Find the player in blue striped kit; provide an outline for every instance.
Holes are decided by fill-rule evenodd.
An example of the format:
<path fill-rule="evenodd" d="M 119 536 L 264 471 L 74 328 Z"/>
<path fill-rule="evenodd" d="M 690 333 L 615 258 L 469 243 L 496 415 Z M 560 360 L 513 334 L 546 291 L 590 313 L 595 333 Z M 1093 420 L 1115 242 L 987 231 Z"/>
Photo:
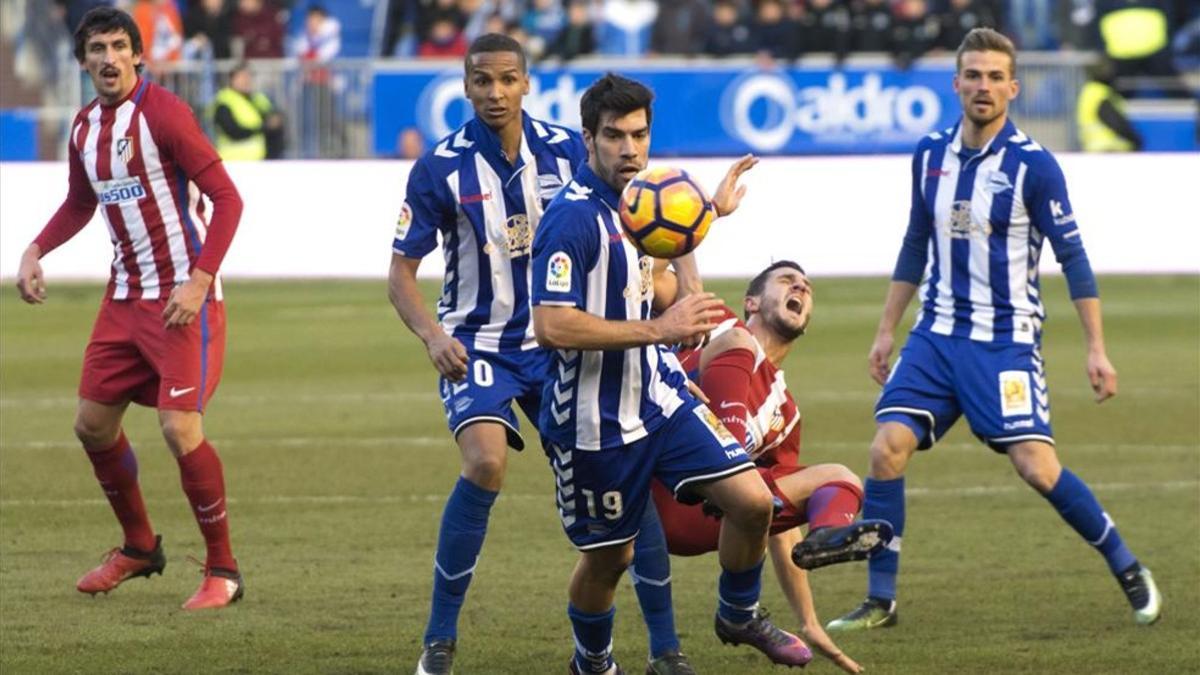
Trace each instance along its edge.
<path fill-rule="evenodd" d="M 1068 198 L 1062 171 L 1051 154 L 1008 121 L 1006 108 L 1018 91 L 1013 43 L 996 31 L 981 28 L 969 32 L 958 51 L 954 85 L 964 110 L 958 125 L 921 140 L 912 162 L 913 195 L 910 221 L 869 358 L 871 375 L 884 387 L 875 409 L 877 431 L 873 443 L 862 517 L 888 520 L 896 533 L 888 549 L 870 559 L 868 598 L 860 607 L 827 625 L 830 630 L 855 630 L 895 625 L 897 620 L 895 583 L 905 518 L 903 471 L 915 450 L 929 448 L 964 414 L 974 434 L 995 451 L 1006 454 L 1021 478 L 1046 498 L 1068 524 L 1102 554 L 1132 605 L 1137 624 L 1152 624 L 1160 615 L 1161 597 L 1148 569 L 1141 567 L 1086 484 L 1058 462 L 1050 422 L 1050 409 L 1040 345 L 1044 310 L 1040 296 L 1038 261 L 1043 241 L 1048 239 L 1065 275 L 1088 344 L 1087 372 L 1098 403 L 1117 394 L 1117 374 L 1106 355 L 1097 287 Z M 914 328 L 893 369 L 888 367 L 895 327 L 915 294 L 922 302 Z"/>
<path fill-rule="evenodd" d="M 556 477 L 559 513 L 564 529 L 582 555 L 570 582 L 568 614 L 573 626 L 575 653 L 569 664 L 572 673 L 620 673 L 612 656 L 613 598 L 619 578 L 631 561 L 641 518 L 648 506 L 651 477 L 657 477 L 682 500 L 709 500 L 724 512 L 719 551 L 721 566 L 716 632 L 724 642 L 752 644 L 778 663 L 803 666 L 813 655 L 800 639 L 775 627 L 757 605 L 773 498 L 741 446 L 710 410 L 691 395 L 679 361 L 663 346 L 694 338 L 714 328 L 718 302 L 711 294 L 693 293 L 677 301 L 656 318 L 650 318 L 655 294 L 652 259 L 639 253 L 621 232 L 616 209 L 621 188 L 646 164 L 649 149 L 652 94 L 643 85 L 610 73 L 589 87 L 580 104 L 589 160 L 548 208 L 534 240 L 532 290 L 534 331 L 540 343 L 557 351 L 544 393 L 539 425 Z M 754 161 L 749 158 L 735 164 L 713 200 L 720 214 L 732 212 L 741 196 L 735 178 Z"/>
<path fill-rule="evenodd" d="M 549 355 L 536 344 L 529 324 L 528 277 L 534 232 L 547 203 L 572 177 L 574 168 L 587 158 L 579 133 L 532 119 L 520 107 L 530 85 L 524 55 L 518 43 L 502 35 L 484 35 L 473 43 L 465 60 L 464 86 L 477 116 L 440 142 L 412 167 L 394 241 L 388 293 L 400 317 L 427 347 L 429 357 L 441 376 L 440 386 L 448 423 L 461 451 L 462 471 L 443 512 L 436 555 L 432 606 L 417 674 L 450 673 L 457 635 L 457 619 L 484 540 L 490 510 L 501 488 L 506 469 L 508 447 L 524 449 L 513 404 L 514 400 L 535 420 Z M 416 283 L 416 272 L 423 257 L 435 250 L 440 231 L 446 270 L 436 321 L 425 307 Z"/>

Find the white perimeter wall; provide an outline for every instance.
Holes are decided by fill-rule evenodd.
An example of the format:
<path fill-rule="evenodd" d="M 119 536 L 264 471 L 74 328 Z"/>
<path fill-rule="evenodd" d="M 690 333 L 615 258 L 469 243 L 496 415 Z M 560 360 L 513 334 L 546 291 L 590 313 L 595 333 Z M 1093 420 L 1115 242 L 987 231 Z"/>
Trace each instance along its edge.
<path fill-rule="evenodd" d="M 797 259 L 814 275 L 889 275 L 907 222 L 910 197 L 909 158 L 903 156 L 764 159 L 744 180 L 750 190 L 739 212 L 716 222 L 698 254 L 705 275 L 749 277 L 775 258 Z M 393 231 L 411 162 L 401 161 L 231 163 L 227 166 L 246 203 L 241 225 L 222 269 L 227 277 L 386 277 Z M 1150 154 L 1117 156 L 1067 155 L 1059 157 L 1094 270 L 1107 273 L 1200 272 L 1200 154 Z M 66 195 L 66 163 L 0 163 L 0 277 L 14 278 L 21 253 Z M 106 227 L 98 215 L 83 232 L 42 260 L 48 279 L 107 279 L 112 254 Z M 715 188 L 729 160 L 663 160 L 693 172 L 710 189 Z M 421 267 L 421 276 L 440 277 L 443 262 L 435 251 Z M 1058 270 L 1049 251 L 1043 257 L 1043 269 Z"/>

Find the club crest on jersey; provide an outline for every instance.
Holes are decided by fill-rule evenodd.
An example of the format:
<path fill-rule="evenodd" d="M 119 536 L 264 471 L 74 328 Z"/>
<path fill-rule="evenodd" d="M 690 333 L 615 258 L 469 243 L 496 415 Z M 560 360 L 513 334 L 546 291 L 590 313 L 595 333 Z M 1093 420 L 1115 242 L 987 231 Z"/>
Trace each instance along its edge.
<path fill-rule="evenodd" d="M 956 239 L 968 239 L 974 236 L 988 236 L 991 232 L 990 222 L 981 224 L 974 222 L 971 209 L 971 202 L 967 200 L 956 200 L 951 205 L 949 224 L 949 237 Z"/>
<path fill-rule="evenodd" d="M 409 230 L 412 220 L 412 211 L 406 200 L 402 205 L 396 225 L 395 238 L 401 240 L 405 239 Z"/>
<path fill-rule="evenodd" d="M 1033 412 L 1029 373 L 1025 371 L 1003 371 L 998 374 L 1001 400 L 1001 412 L 1003 417 L 1030 416 Z"/>
<path fill-rule="evenodd" d="M 116 153 L 124 163 L 128 164 L 134 158 L 134 146 L 132 137 L 124 137 L 117 140 L 115 145 Z"/>
<path fill-rule="evenodd" d="M 572 263 L 570 258 L 564 251 L 558 251 L 551 255 L 547 269 L 546 290 L 554 292 L 570 292 L 572 283 L 571 278 L 571 269 Z"/>
<path fill-rule="evenodd" d="M 524 214 L 517 214 L 508 218 L 506 222 L 506 245 L 509 256 L 514 259 L 529 254 L 532 246 L 533 232 L 528 216 Z"/>
<path fill-rule="evenodd" d="M 653 283 L 653 259 L 648 256 L 639 256 L 639 286 L 636 290 L 639 294 L 639 300 L 647 300 L 652 297 Z M 629 297 L 636 291 L 632 286 L 625 290 L 625 297 Z"/>

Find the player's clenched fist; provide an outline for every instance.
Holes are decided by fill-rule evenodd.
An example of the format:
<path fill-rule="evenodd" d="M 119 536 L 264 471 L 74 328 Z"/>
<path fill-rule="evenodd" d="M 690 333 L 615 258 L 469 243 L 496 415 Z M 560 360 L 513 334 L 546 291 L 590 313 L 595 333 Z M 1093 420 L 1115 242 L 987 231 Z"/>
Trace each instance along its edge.
<path fill-rule="evenodd" d="M 656 320 L 660 330 L 659 343 L 672 344 L 695 338 L 711 331 L 718 326 L 716 322 L 722 315 L 718 309 L 724 303 L 712 293 L 699 293 L 690 295 L 678 301 L 669 308 Z"/>
<path fill-rule="evenodd" d="M 456 339 L 443 333 L 441 335 L 433 338 L 427 344 L 428 355 L 431 361 L 440 374 L 447 379 L 454 382 L 462 381 L 467 374 L 468 355 L 464 346 Z"/>
<path fill-rule="evenodd" d="M 30 304 L 40 304 L 45 301 L 46 293 L 43 270 L 40 264 L 40 251 L 35 244 L 27 248 L 20 261 L 17 282 L 17 286 L 21 299 Z"/>

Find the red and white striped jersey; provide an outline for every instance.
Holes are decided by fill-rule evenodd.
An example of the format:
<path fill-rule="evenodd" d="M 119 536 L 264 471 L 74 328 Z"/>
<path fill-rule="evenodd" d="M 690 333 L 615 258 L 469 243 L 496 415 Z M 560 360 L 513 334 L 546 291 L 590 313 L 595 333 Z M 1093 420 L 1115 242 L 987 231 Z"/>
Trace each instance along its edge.
<path fill-rule="evenodd" d="M 720 419 L 735 414 L 743 418 L 746 431 L 744 448 L 760 467 L 778 464 L 797 465 L 801 439 L 801 413 L 786 384 L 783 371 L 771 363 L 761 345 L 755 340 L 754 363 L 749 382 L 749 389 L 744 398 L 745 403 L 716 400 L 710 391 L 715 389 L 703 373 L 699 373 L 700 386 L 711 399 L 709 405 Z M 725 315 L 710 335 L 710 341 L 725 332 L 737 328 L 747 329 L 745 324 L 726 307 L 721 307 Z M 692 349 L 679 353 L 682 365 L 691 377 L 699 372 L 701 349 Z"/>
<path fill-rule="evenodd" d="M 166 298 L 174 286 L 186 281 L 202 250 L 208 228 L 204 203 L 193 179 L 220 158 L 199 127 L 190 108 L 169 91 L 142 78 L 127 98 L 111 107 L 94 101 L 78 113 L 71 127 L 69 162 L 73 193 L 85 183 L 90 185 L 107 223 L 115 251 L 107 296 L 117 300 Z M 212 283 L 213 298 L 222 299 L 219 277 Z"/>

